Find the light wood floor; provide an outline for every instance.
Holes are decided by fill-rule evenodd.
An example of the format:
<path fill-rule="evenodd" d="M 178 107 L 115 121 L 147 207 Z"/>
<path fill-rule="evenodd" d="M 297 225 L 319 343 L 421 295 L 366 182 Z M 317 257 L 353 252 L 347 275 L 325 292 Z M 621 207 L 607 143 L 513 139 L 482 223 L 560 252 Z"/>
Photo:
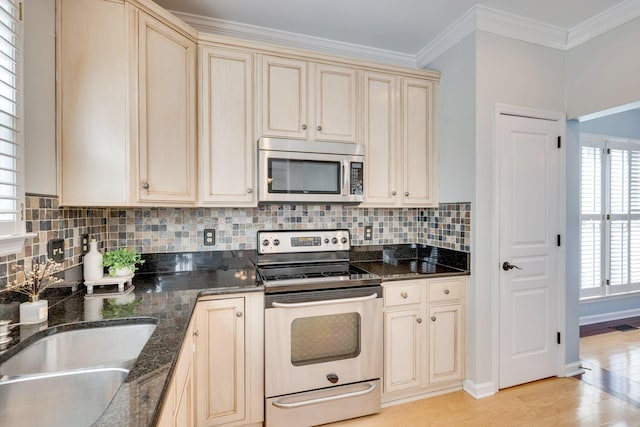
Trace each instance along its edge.
<path fill-rule="evenodd" d="M 552 378 L 502 390 L 495 396 L 477 400 L 462 391 L 383 409 L 379 414 L 331 424 L 330 427 L 386 427 L 469 426 L 640 426 L 640 409 L 595 387 L 575 378 Z M 614 332 L 581 338 L 581 359 L 588 365 L 613 371 L 618 375 L 634 377 L 640 382 L 640 330 L 629 332 Z M 588 370 L 585 375 L 593 375 Z"/>

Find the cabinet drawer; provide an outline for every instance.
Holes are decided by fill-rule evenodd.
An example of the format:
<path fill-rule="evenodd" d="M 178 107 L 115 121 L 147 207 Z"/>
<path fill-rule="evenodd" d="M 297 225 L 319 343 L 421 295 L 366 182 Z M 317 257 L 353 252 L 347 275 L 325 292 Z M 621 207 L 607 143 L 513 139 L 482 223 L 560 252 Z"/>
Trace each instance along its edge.
<path fill-rule="evenodd" d="M 428 290 L 428 302 L 431 303 L 442 301 L 459 300 L 462 298 L 464 290 L 464 280 L 458 279 L 447 279 L 445 280 L 433 281 L 429 283 Z"/>
<path fill-rule="evenodd" d="M 384 303 L 385 307 L 407 305 L 420 303 L 422 299 L 422 290 L 425 284 L 414 280 L 414 282 L 398 285 L 384 286 Z"/>

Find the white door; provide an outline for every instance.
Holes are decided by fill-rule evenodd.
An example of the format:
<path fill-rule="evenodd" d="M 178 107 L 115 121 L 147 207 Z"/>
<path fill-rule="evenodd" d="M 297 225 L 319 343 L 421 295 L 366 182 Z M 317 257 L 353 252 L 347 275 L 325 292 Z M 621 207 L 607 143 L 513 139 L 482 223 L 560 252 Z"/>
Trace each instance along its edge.
<path fill-rule="evenodd" d="M 562 285 L 558 262 L 559 251 L 558 240 L 561 225 L 560 216 L 560 152 L 557 141 L 561 122 L 557 121 L 500 115 L 497 121 L 497 137 L 499 181 L 499 222 L 500 244 L 500 279 L 500 354 L 499 387 L 503 388 L 557 375 L 559 346 L 557 342 L 557 335 L 559 330 L 557 309 Z"/>

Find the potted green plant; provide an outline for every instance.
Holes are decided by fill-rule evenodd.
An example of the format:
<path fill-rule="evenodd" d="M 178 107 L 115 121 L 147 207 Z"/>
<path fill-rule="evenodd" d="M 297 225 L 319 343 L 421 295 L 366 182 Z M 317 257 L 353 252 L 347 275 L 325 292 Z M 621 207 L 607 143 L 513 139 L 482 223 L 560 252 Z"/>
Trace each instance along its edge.
<path fill-rule="evenodd" d="M 144 260 L 141 259 L 141 255 L 135 251 L 135 249 L 120 248 L 116 250 L 106 252 L 103 257 L 103 266 L 109 268 L 109 276 L 126 276 L 134 273 L 137 269 L 136 264 L 143 264 Z"/>

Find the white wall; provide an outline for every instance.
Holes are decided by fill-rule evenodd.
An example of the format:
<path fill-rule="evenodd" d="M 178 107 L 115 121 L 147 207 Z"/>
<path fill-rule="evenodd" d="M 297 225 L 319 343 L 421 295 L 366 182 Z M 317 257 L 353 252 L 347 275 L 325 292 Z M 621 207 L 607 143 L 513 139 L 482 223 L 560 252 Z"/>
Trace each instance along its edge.
<path fill-rule="evenodd" d="M 57 194 L 56 187 L 55 122 L 55 0 L 32 0 L 24 3 L 24 128 L 25 154 L 25 192 L 52 195 Z"/>
<path fill-rule="evenodd" d="M 440 82 L 440 93 L 438 109 L 439 116 L 440 174 L 439 198 L 441 203 L 451 203 L 467 201 L 471 201 L 474 195 L 475 163 L 475 122 L 476 76 L 475 33 L 472 33 L 429 65 L 429 69 L 440 71 L 446 70 L 442 75 Z"/>
<path fill-rule="evenodd" d="M 570 119 L 638 101 L 640 100 L 640 55 L 638 48 L 640 41 L 640 17 L 629 22 L 584 43 L 568 51 L 566 55 L 567 72 L 566 77 L 567 114 Z"/>
<path fill-rule="evenodd" d="M 495 107 L 497 103 L 560 112 L 564 111 L 564 77 L 565 69 L 564 52 L 500 36 L 482 31 L 477 31 L 477 114 L 475 200 L 473 211 L 475 222 L 472 228 L 472 253 L 476 254 L 476 262 L 473 271 L 476 285 L 474 302 L 476 307 L 474 331 L 477 346 L 474 350 L 476 367 L 469 371 L 477 373 L 473 380 L 478 384 L 491 382 L 495 383 L 498 376 L 493 362 L 497 356 L 494 352 L 498 337 L 492 334 L 498 319 L 499 303 L 497 299 L 499 274 L 498 243 L 499 231 L 496 219 L 496 160 L 494 131 L 495 123 Z"/>

